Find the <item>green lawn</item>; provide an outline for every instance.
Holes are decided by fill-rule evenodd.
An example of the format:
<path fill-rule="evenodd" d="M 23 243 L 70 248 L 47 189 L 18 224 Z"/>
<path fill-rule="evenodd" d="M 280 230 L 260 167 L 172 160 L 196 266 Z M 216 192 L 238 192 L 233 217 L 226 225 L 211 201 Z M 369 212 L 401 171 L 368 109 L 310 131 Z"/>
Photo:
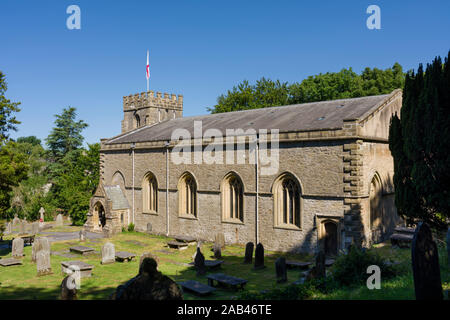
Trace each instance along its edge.
<path fill-rule="evenodd" d="M 51 263 L 54 274 L 41 277 L 36 277 L 36 265 L 31 262 L 31 246 L 24 248 L 25 255 L 22 266 L 0 267 L 0 299 L 57 299 L 60 291 L 60 283 L 64 277 L 61 271 L 61 261 L 81 260 L 94 265 L 92 278 L 83 278 L 78 295 L 78 299 L 107 299 L 117 286 L 135 276 L 138 270 L 139 255 L 145 252 L 150 252 L 158 256 L 160 262 L 158 268 L 162 273 L 177 281 L 194 279 L 206 284 L 207 280 L 205 276 L 197 277 L 194 269 L 186 264 L 192 261 L 196 246 L 190 246 L 185 250 L 179 251 L 167 248 L 165 243 L 169 240 L 165 237 L 133 232 L 126 232 L 109 239 L 88 240 L 82 243 L 77 240 L 58 242 L 51 245 L 52 252 L 59 252 L 64 251 L 75 245 L 83 245 L 95 248 L 98 253 L 88 256 L 79 256 L 75 258 L 68 258 L 55 255 L 51 255 Z M 242 265 L 245 247 L 236 245 L 228 245 L 222 253 L 224 262 L 221 272 L 249 280 L 245 290 L 257 292 L 278 287 L 284 287 L 288 284 L 276 284 L 274 261 L 283 253 L 271 252 L 266 252 L 265 263 L 267 268 L 257 271 L 252 270 L 252 265 Z M 404 275 L 388 281 L 382 281 L 382 290 L 369 290 L 364 287 L 351 289 L 347 288 L 338 289 L 326 295 L 322 294 L 313 295 L 312 299 L 414 299 L 414 293 L 412 275 L 410 271 Z M 131 262 L 102 265 L 100 253 L 102 245 L 107 241 L 114 243 L 116 251 L 127 251 L 137 254 L 137 259 Z M 384 256 L 393 258 L 409 266 L 410 262 L 410 249 L 391 249 L 389 244 L 376 249 Z M 221 289 L 205 299 L 232 299 L 236 292 Z M 212 243 L 207 243 L 202 246 L 202 251 L 206 259 L 212 259 Z M 450 276 L 447 268 L 441 273 L 444 288 L 450 289 Z M 288 283 L 291 283 L 299 278 L 300 270 L 288 270 Z M 287 258 L 306 261 L 311 261 L 313 256 L 301 255 L 283 255 Z M 56 231 L 77 231 L 79 227 L 64 226 Z M 9 249 L 2 249 L 0 253 L 0 258 L 10 257 Z M 188 300 L 200 298 L 185 292 L 184 298 Z"/>

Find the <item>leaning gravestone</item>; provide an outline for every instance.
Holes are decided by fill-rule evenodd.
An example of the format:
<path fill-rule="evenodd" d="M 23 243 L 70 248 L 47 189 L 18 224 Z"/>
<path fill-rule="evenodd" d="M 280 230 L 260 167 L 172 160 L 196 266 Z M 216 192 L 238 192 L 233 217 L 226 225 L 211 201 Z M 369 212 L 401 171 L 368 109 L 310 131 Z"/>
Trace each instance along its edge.
<path fill-rule="evenodd" d="M 450 267 L 450 227 L 449 227 L 447 232 L 446 241 L 447 247 L 448 263 L 449 269 Z"/>
<path fill-rule="evenodd" d="M 42 222 L 46 221 L 44 219 L 45 210 L 42 206 L 39 211 L 40 217 L 40 221 Z"/>
<path fill-rule="evenodd" d="M 245 251 L 244 264 L 250 264 L 252 263 L 253 255 L 254 246 L 253 242 L 248 242 L 246 245 Z"/>
<path fill-rule="evenodd" d="M 37 275 L 40 276 L 48 275 L 53 273 L 51 268 L 50 257 L 50 252 L 45 250 L 41 250 L 37 252 L 36 257 L 37 271 Z"/>
<path fill-rule="evenodd" d="M 101 264 L 107 264 L 114 263 L 115 261 L 115 249 L 114 244 L 108 242 L 104 244 L 101 251 L 102 255 L 102 259 Z"/>
<path fill-rule="evenodd" d="M 283 257 L 278 257 L 275 263 L 276 275 L 277 279 L 277 283 L 282 283 L 287 282 L 287 272 L 286 259 Z"/>
<path fill-rule="evenodd" d="M 218 233 L 217 235 L 216 233 L 215 240 L 215 245 L 219 247 L 221 248 L 219 249 L 224 249 L 225 247 L 225 241 L 224 234 L 222 233 Z"/>
<path fill-rule="evenodd" d="M 430 228 L 425 223 L 420 222 L 415 231 L 412 244 L 412 265 L 416 300 L 442 300 L 443 296 L 438 253 L 436 244 L 433 240 L 432 234 Z"/>
<path fill-rule="evenodd" d="M 84 240 L 85 242 L 86 236 L 86 232 L 83 228 L 81 231 L 80 229 L 79 236 L 79 241 L 83 242 Z"/>
<path fill-rule="evenodd" d="M 12 242 L 12 257 L 15 258 L 21 258 L 25 255 L 23 253 L 24 245 L 24 240 L 21 238 L 15 238 Z"/>
<path fill-rule="evenodd" d="M 55 225 L 56 223 L 56 226 L 63 226 L 63 219 L 62 214 L 58 214 L 55 220 L 56 221 Z"/>
<path fill-rule="evenodd" d="M 194 261 L 194 265 L 197 271 L 197 275 L 204 275 L 206 272 L 205 260 L 204 256 L 201 252 L 199 247 L 197 247 L 197 252 Z"/>
<path fill-rule="evenodd" d="M 262 244 L 260 243 L 258 243 L 255 250 L 255 258 L 254 269 L 256 270 L 265 268 L 264 261 L 264 248 Z"/>

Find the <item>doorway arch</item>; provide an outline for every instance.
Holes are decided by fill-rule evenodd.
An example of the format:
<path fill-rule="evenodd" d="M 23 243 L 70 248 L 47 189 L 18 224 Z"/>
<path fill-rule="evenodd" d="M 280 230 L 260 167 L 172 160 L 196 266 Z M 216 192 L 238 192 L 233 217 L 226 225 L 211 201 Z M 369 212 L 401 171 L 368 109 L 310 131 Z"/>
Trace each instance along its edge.
<path fill-rule="evenodd" d="M 106 223 L 106 216 L 104 207 L 101 202 L 97 202 L 94 207 L 93 219 L 94 221 L 94 228 L 100 230 L 101 230 L 105 227 Z"/>

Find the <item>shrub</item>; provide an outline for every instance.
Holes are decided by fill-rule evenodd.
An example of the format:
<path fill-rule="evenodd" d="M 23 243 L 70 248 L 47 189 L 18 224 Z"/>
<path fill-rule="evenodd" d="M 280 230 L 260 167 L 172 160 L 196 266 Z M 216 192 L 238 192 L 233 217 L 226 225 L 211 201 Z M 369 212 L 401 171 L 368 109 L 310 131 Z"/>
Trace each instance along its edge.
<path fill-rule="evenodd" d="M 400 272 L 392 264 L 384 260 L 380 255 L 375 252 L 370 250 L 360 249 L 352 245 L 349 250 L 348 254 L 339 256 L 336 260 L 333 267 L 333 280 L 339 285 L 347 286 L 354 285 L 361 285 L 368 279 L 367 268 L 371 265 L 376 265 L 380 267 L 382 277 L 385 279 L 395 277 Z"/>
<path fill-rule="evenodd" d="M 135 225 L 132 223 L 131 222 L 128 226 L 128 232 L 133 232 L 135 228 Z"/>

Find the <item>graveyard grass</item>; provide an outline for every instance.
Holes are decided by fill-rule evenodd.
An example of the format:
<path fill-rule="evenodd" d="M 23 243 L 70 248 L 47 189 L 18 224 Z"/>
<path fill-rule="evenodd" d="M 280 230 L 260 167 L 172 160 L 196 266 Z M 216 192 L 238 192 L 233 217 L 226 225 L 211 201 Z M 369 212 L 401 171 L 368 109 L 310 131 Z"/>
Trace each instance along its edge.
<path fill-rule="evenodd" d="M 178 282 L 192 279 L 207 284 L 206 276 L 196 276 L 195 269 L 187 264 L 191 262 L 196 246 L 191 244 L 188 249 L 179 251 L 165 247 L 169 238 L 134 232 L 125 232 L 108 239 L 87 240 L 83 242 L 72 240 L 51 243 L 51 253 L 68 253 L 69 247 L 77 245 L 89 246 L 95 249 L 96 253 L 92 255 L 69 258 L 51 254 L 52 275 L 38 277 L 35 263 L 31 263 L 31 246 L 25 246 L 24 251 L 23 266 L 0 267 L 0 299 L 59 299 L 61 281 L 65 278 L 61 272 L 61 261 L 80 260 L 93 265 L 92 278 L 82 278 L 81 287 L 78 293 L 78 299 L 108 299 L 118 286 L 137 275 L 139 260 L 139 256 L 146 251 L 157 255 L 160 261 L 158 267 L 159 271 Z M 276 284 L 275 267 L 275 260 L 281 256 L 285 256 L 287 260 L 313 261 L 313 257 L 306 255 L 288 255 L 275 252 L 265 251 L 265 269 L 256 271 L 252 270 L 253 265 L 243 265 L 245 247 L 237 245 L 227 245 L 222 252 L 222 258 L 225 262 L 219 270 L 214 272 L 220 272 L 249 280 L 244 290 L 255 292 L 286 286 L 299 278 L 301 270 L 288 270 L 288 282 L 284 284 Z M 414 299 L 414 287 L 410 262 L 410 249 L 394 249 L 387 243 L 374 247 L 380 254 L 387 258 L 391 258 L 404 264 L 408 271 L 404 274 L 389 280 L 381 281 L 381 290 L 370 290 L 365 286 L 349 288 L 338 288 L 327 294 L 314 293 L 311 299 L 365 299 L 369 300 L 378 299 Z M 136 258 L 129 262 L 101 265 L 101 246 L 108 241 L 115 245 L 115 251 L 127 251 L 136 254 Z M 187 292 L 184 293 L 184 299 L 231 299 L 238 294 L 235 290 L 219 289 L 211 295 L 201 298 Z M 441 275 L 444 289 L 450 289 L 450 272 L 448 268 L 445 248 L 440 249 Z M 201 250 L 206 259 L 213 259 L 212 243 L 204 243 Z M 46 231 L 78 231 L 81 227 L 65 226 Z M 8 258 L 11 254 L 9 249 L 0 249 L 0 258 Z M 9 239 L 10 235 L 4 238 Z"/>

